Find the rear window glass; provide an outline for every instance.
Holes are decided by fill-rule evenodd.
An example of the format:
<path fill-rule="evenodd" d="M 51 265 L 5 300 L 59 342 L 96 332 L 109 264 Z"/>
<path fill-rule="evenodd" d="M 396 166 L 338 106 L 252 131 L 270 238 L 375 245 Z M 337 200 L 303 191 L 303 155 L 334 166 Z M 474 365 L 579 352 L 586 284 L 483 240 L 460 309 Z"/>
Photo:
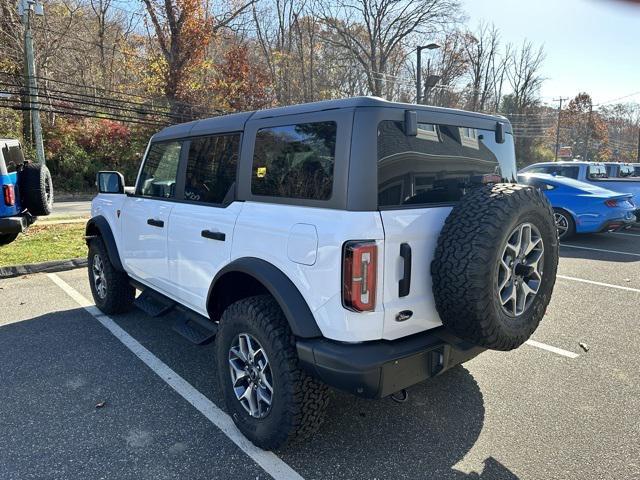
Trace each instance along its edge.
<path fill-rule="evenodd" d="M 19 166 L 24 163 L 24 159 L 22 151 L 19 146 L 4 146 L 2 149 L 2 154 L 8 173 L 15 172 Z"/>
<path fill-rule="evenodd" d="M 512 136 L 507 134 L 505 143 L 499 145 L 495 141 L 495 132 L 471 128 L 445 125 L 418 124 L 418 135 L 414 137 L 405 135 L 403 121 L 381 121 L 378 127 L 378 207 L 415 206 L 454 202 L 460 199 L 471 185 L 482 182 L 484 175 L 498 175 L 509 180 L 514 178 L 515 159 Z"/>
<path fill-rule="evenodd" d="M 328 200 L 332 193 L 337 127 L 336 122 L 317 122 L 273 127 L 260 129 L 256 135 L 251 186 L 252 193 L 256 195 L 321 200 Z"/>

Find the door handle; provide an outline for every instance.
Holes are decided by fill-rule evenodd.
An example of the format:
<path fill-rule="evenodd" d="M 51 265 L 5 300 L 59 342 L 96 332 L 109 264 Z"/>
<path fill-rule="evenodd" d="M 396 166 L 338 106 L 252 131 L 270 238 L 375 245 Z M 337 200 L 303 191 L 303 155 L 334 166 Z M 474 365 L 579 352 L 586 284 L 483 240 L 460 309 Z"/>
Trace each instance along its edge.
<path fill-rule="evenodd" d="M 225 241 L 226 237 L 225 233 L 220 232 L 216 232 L 208 230 L 202 230 L 201 232 L 201 236 L 205 238 L 212 239 L 212 240 Z"/>
<path fill-rule="evenodd" d="M 412 260 L 411 247 L 406 243 L 402 243 L 400 246 L 400 255 L 403 260 L 404 266 L 404 271 L 403 278 L 399 282 L 399 297 L 407 296 L 410 292 L 411 276 L 411 266 Z"/>
<path fill-rule="evenodd" d="M 164 226 L 164 222 L 165 221 L 161 220 L 150 218 L 151 219 L 147 219 L 147 224 L 156 227 L 163 228 Z"/>

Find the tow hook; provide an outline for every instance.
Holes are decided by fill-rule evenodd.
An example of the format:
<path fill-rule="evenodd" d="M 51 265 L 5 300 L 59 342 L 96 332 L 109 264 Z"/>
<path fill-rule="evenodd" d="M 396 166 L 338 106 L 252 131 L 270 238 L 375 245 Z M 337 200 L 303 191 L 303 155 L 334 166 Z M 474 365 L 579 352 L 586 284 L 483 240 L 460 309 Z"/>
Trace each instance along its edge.
<path fill-rule="evenodd" d="M 399 404 L 402 404 L 408 401 L 408 393 L 406 389 L 403 389 L 389 396 L 395 402 Z"/>

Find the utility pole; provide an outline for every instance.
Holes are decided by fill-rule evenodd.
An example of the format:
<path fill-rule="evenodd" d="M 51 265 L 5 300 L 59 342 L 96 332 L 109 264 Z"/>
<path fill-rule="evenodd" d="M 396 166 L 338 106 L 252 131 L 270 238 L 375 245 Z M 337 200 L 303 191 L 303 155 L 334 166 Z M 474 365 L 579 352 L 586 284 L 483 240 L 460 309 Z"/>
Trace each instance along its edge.
<path fill-rule="evenodd" d="M 555 101 L 559 101 L 558 114 L 557 121 L 556 136 L 555 155 L 555 159 L 556 163 L 558 161 L 559 149 L 560 123 L 560 120 L 562 108 L 562 105 L 563 101 L 569 99 L 560 97 L 557 99 L 552 99 Z"/>
<path fill-rule="evenodd" d="M 31 12 L 39 16 L 44 15 L 43 4 L 37 0 L 20 0 L 18 6 L 18 12 L 21 17 L 22 24 L 24 28 L 24 43 L 26 82 L 28 94 L 28 106 L 30 113 L 31 124 L 38 162 L 45 165 L 44 148 L 42 130 L 40 118 L 40 106 L 36 79 L 35 64 L 35 60 L 33 46 L 33 38 L 31 28 Z"/>

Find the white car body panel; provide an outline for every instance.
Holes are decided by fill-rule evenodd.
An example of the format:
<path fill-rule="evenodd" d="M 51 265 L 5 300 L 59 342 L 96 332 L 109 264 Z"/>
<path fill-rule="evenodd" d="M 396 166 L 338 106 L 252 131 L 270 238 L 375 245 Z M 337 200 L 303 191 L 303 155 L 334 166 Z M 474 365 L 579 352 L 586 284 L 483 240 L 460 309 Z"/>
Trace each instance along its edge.
<path fill-rule="evenodd" d="M 233 202 L 225 208 L 187 203 L 176 203 L 171 213 L 168 229 L 168 252 L 169 274 L 171 279 L 170 292 L 172 297 L 201 314 L 207 316 L 206 301 L 210 285 L 217 272 L 229 263 L 234 235 L 234 229 L 237 218 L 243 207 L 243 202 Z M 222 233 L 226 236 L 224 241 L 206 238 L 201 235 L 203 230 Z"/>
<path fill-rule="evenodd" d="M 385 210 L 381 212 L 385 232 L 384 279 L 384 301 L 385 317 L 383 338 L 391 340 L 443 325 L 436 310 L 432 289 L 430 266 L 433 259 L 439 234 L 452 207 L 433 207 L 426 208 L 395 210 Z M 412 256 L 412 265 L 410 291 L 408 295 L 399 297 L 399 283 L 404 275 L 403 260 L 399 255 L 401 243 L 410 244 Z M 399 322 L 395 319 L 398 313 L 408 310 L 414 313 L 408 320 Z"/>
<path fill-rule="evenodd" d="M 314 315 L 323 336 L 336 340 L 353 342 L 377 339 L 382 337 L 384 314 L 382 303 L 382 262 L 378 261 L 378 276 L 377 301 L 375 311 L 367 313 L 356 313 L 343 308 L 341 298 L 341 286 L 342 246 L 346 240 L 363 239 L 377 240 L 379 248 L 379 255 L 382 255 L 384 234 L 379 212 L 357 212 L 253 202 L 246 202 L 237 220 L 232 251 L 231 260 L 244 257 L 258 257 L 272 264 L 285 273 L 297 287 Z M 311 265 L 293 261 L 290 257 L 291 252 L 301 252 L 299 261 L 310 258 L 311 231 L 307 226 L 302 229 L 307 233 L 302 236 L 300 224 L 312 226 L 317 233 L 317 252 L 315 262 Z"/>

